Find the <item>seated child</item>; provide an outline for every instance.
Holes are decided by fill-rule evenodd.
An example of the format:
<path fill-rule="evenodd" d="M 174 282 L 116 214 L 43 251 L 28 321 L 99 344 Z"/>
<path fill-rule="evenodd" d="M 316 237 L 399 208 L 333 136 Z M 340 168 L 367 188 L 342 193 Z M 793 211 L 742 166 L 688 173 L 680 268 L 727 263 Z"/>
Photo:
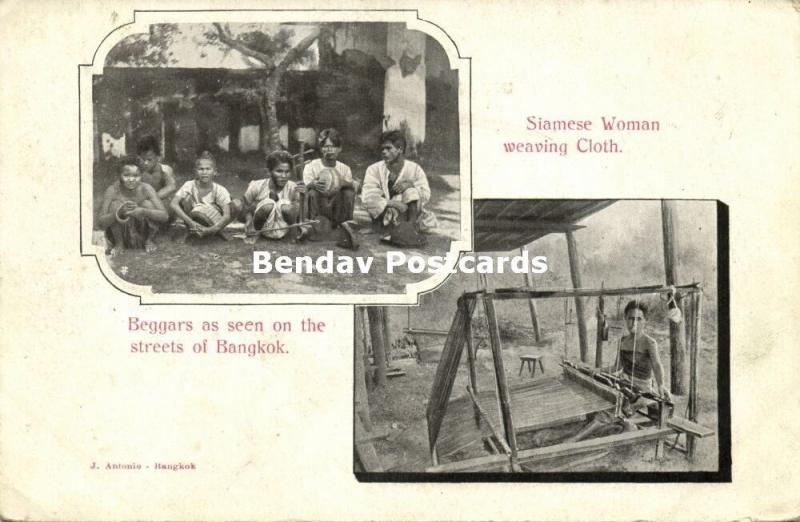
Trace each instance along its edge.
<path fill-rule="evenodd" d="M 376 225 L 380 228 L 391 229 L 402 222 L 411 223 L 419 232 L 425 232 L 437 226 L 434 214 L 424 208 L 431 195 L 427 178 L 421 166 L 404 158 L 406 143 L 403 134 L 398 131 L 390 131 L 381 134 L 381 153 L 384 160 L 367 167 L 362 193 L 362 202 Z"/>
<path fill-rule="evenodd" d="M 270 239 L 279 239 L 285 237 L 290 230 L 289 226 L 300 221 L 300 201 L 306 187 L 301 183 L 297 184 L 289 179 L 293 166 L 292 156 L 286 151 L 277 151 L 268 155 L 266 162 L 269 174 L 267 178 L 250 182 L 242 198 L 234 200 L 231 204 L 232 213 L 246 223 L 247 243 L 253 243 L 257 234 Z M 302 239 L 309 231 L 302 229 L 298 239 Z"/>
<path fill-rule="evenodd" d="M 200 154 L 195 162 L 194 172 L 196 179 L 188 181 L 181 186 L 175 193 L 170 205 L 173 213 L 184 221 L 190 233 L 200 237 L 209 236 L 220 233 L 231 220 L 231 213 L 230 209 L 231 199 L 228 191 L 222 186 L 212 181 L 216 173 L 216 163 L 214 157 L 209 152 L 205 151 Z"/>
<path fill-rule="evenodd" d="M 330 220 L 333 228 L 344 222 L 352 220 L 353 216 L 356 187 L 350 168 L 346 164 L 336 161 L 341 150 L 341 138 L 336 128 L 322 130 L 318 137 L 318 144 L 323 158 L 313 160 L 304 167 L 303 174 L 303 179 L 308 195 L 309 214 L 307 218 L 312 219 L 322 216 Z"/>
<path fill-rule="evenodd" d="M 156 247 L 152 240 L 160 223 L 165 223 L 169 218 L 167 212 L 153 187 L 143 182 L 137 158 L 129 157 L 123 159 L 119 165 L 119 179 L 107 189 L 104 195 L 98 219 L 100 224 L 105 230 L 107 242 L 111 247 L 109 253 L 112 257 L 127 248 L 137 249 L 144 248 L 146 252 L 153 252 Z"/>
<path fill-rule="evenodd" d="M 169 203 L 173 194 L 176 189 L 176 181 L 171 167 L 161 163 L 160 150 L 160 145 L 154 136 L 146 136 L 137 142 L 137 153 L 139 160 L 139 164 L 142 175 L 142 181 L 150 185 L 155 189 L 158 196 L 163 202 L 165 207 L 169 209 Z"/>

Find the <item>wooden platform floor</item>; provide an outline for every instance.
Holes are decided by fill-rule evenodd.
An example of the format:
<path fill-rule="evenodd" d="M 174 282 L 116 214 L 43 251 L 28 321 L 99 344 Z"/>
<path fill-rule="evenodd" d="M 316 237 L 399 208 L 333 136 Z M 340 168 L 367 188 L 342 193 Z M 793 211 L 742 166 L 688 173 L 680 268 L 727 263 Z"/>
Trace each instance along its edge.
<path fill-rule="evenodd" d="M 589 414 L 615 408 L 613 403 L 573 382 L 561 378 L 552 377 L 536 379 L 526 383 L 511 387 L 511 410 L 517 434 L 558 425 L 581 419 Z M 437 446 L 440 457 L 446 457 L 460 451 L 480 451 L 482 447 L 482 438 L 490 434 L 490 430 L 483 424 L 481 429 L 477 429 L 474 417 L 474 410 L 471 399 L 466 395 L 449 402 L 439 435 Z M 501 433 L 503 428 L 495 389 L 478 393 L 478 401 Z"/>

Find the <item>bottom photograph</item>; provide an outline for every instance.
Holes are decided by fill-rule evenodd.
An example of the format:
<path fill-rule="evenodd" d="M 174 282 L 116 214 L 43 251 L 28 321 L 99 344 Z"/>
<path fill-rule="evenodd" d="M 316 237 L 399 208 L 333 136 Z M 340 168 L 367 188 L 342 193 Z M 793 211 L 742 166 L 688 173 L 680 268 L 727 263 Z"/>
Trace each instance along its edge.
<path fill-rule="evenodd" d="M 354 420 L 354 472 L 360 481 L 482 480 L 520 481 L 731 481 L 728 360 L 727 206 L 711 200 L 585 200 L 474 200 L 474 252 L 461 256 L 454 273 L 438 288 L 421 296 L 417 307 L 355 307 Z"/>

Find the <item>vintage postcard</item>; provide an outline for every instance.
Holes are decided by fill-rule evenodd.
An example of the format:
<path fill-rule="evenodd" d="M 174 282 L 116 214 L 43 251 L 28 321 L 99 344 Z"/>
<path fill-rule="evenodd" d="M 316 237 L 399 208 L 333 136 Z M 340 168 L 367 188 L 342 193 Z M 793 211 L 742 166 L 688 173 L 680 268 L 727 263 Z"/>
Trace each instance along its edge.
<path fill-rule="evenodd" d="M 0 25 L 8 48 L 0 57 L 1 212 L 0 217 L 0 519 L 40 521 L 417 520 L 690 520 L 787 519 L 799 517 L 797 363 L 800 190 L 800 13 L 796 2 L 435 1 L 253 2 L 90 0 L 75 3 L 0 1 Z"/>

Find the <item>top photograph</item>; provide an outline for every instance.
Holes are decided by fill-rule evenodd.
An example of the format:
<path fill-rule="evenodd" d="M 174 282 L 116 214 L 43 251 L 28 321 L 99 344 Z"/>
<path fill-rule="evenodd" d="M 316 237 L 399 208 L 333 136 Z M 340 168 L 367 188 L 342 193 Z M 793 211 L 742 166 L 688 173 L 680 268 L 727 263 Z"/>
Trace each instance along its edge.
<path fill-rule="evenodd" d="M 307 302 L 333 302 L 412 299 L 432 275 L 415 271 L 403 260 L 455 254 L 469 242 L 469 169 L 469 144 L 460 131 L 468 119 L 468 100 L 452 41 L 444 43 L 405 22 L 244 22 L 172 23 L 168 21 L 120 27 L 99 46 L 94 65 L 81 67 L 82 131 L 90 114 L 91 134 L 82 132 L 82 253 L 96 256 L 101 269 L 112 284 L 147 301 L 191 302 L 194 295 L 233 296 L 283 296 L 322 296 Z"/>

